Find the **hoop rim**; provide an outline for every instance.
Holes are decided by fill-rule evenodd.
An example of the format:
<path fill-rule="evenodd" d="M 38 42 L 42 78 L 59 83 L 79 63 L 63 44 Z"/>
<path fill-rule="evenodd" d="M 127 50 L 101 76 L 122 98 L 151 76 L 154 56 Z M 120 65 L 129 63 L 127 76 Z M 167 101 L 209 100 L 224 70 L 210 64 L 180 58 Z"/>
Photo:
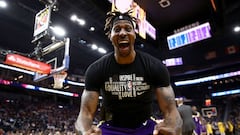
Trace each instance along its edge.
<path fill-rule="evenodd" d="M 61 71 L 63 72 L 60 72 L 53 74 L 53 77 L 61 75 L 65 75 L 69 74 L 65 71 Z"/>

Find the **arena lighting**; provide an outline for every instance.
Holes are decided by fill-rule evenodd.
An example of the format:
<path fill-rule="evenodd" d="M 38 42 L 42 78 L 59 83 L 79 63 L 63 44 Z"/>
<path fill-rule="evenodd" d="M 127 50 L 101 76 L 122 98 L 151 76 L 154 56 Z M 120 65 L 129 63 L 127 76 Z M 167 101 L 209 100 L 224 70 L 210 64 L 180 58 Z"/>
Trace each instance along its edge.
<path fill-rule="evenodd" d="M 29 89 L 37 91 L 41 91 L 45 92 L 58 94 L 68 96 L 75 97 L 79 97 L 79 94 L 75 93 L 61 91 L 57 90 L 51 89 L 40 87 L 39 87 L 32 85 L 26 84 L 16 83 L 19 85 L 15 85 L 17 84 L 13 81 L 4 80 L 0 79 L 0 84 L 8 85 L 12 86 L 16 86 L 26 88 L 24 89 Z M 5 83 L 8 82 L 10 83 Z"/>
<path fill-rule="evenodd" d="M 85 20 L 81 19 L 78 19 L 77 21 L 81 26 L 85 25 L 86 21 L 85 23 Z"/>
<path fill-rule="evenodd" d="M 96 50 L 100 53 L 104 54 L 108 52 L 103 48 L 97 46 L 96 44 L 93 44 L 88 46 L 91 47 L 92 50 Z"/>
<path fill-rule="evenodd" d="M 95 27 L 91 26 L 89 29 L 89 31 L 95 31 Z"/>
<path fill-rule="evenodd" d="M 23 75 L 19 75 L 21 76 L 18 76 L 18 80 L 19 79 L 23 78 Z"/>
<path fill-rule="evenodd" d="M 236 76 L 240 75 L 240 69 L 239 71 L 231 72 L 222 74 L 209 76 L 195 79 L 182 81 L 175 82 L 173 83 L 177 86 L 181 86 L 186 85 L 196 84 L 209 81 L 217 80 L 230 77 Z"/>
<path fill-rule="evenodd" d="M 84 23 L 86 23 L 84 19 L 78 18 L 77 15 L 75 15 L 75 14 L 71 16 L 70 19 L 75 22 L 76 22 L 80 23 L 78 24 L 82 26 L 86 24 Z"/>
<path fill-rule="evenodd" d="M 73 15 L 69 18 L 73 21 L 75 21 L 79 18 L 76 17 L 78 16 L 74 14 L 75 15 Z"/>
<path fill-rule="evenodd" d="M 55 35 L 56 34 L 57 36 L 61 36 L 62 37 L 66 35 L 66 31 L 60 26 L 53 26 L 55 27 L 50 26 L 50 30 L 51 28 Z"/>
<path fill-rule="evenodd" d="M 46 5 L 50 5 L 56 3 L 58 1 L 56 0 L 38 0 L 41 2 Z"/>
<path fill-rule="evenodd" d="M 57 90 L 51 89 L 40 87 L 38 87 L 33 85 L 25 84 L 21 84 L 22 87 L 28 89 L 36 90 L 39 91 L 37 90 L 45 92 L 58 94 L 68 96 L 77 97 L 80 96 L 76 93 L 66 92 Z"/>
<path fill-rule="evenodd" d="M 0 8 L 6 8 L 7 6 L 7 2 L 3 0 L 0 0 Z"/>
<path fill-rule="evenodd" d="M 12 70 L 24 73 L 32 75 L 36 74 L 34 73 L 36 72 L 26 70 L 24 69 L 19 68 L 15 67 L 2 64 L 0 64 L 0 67 L 3 68 Z"/>
<path fill-rule="evenodd" d="M 98 48 L 98 52 L 105 54 L 107 51 L 106 50 L 102 48 Z"/>
<path fill-rule="evenodd" d="M 92 44 L 91 48 L 94 50 L 98 49 L 98 46 L 96 44 Z"/>
<path fill-rule="evenodd" d="M 233 89 L 235 90 L 231 90 L 220 92 L 212 93 L 211 96 L 213 97 L 222 96 L 235 94 L 239 94 L 240 93 L 240 89 Z"/>
<path fill-rule="evenodd" d="M 23 87 L 27 89 L 29 89 L 36 90 L 36 86 L 27 84 L 22 84 L 22 88 Z"/>
<path fill-rule="evenodd" d="M 80 83 L 67 80 L 65 80 L 65 83 L 73 85 L 81 86 L 85 86 L 85 84 L 84 83 Z"/>
<path fill-rule="evenodd" d="M 236 26 L 235 28 L 234 26 L 234 32 L 240 32 L 240 26 Z"/>
<path fill-rule="evenodd" d="M 51 89 L 40 87 L 39 86 L 39 91 L 42 91 L 52 93 L 59 94 L 67 96 L 72 96 L 73 97 L 75 93 L 66 92 L 62 91 L 58 91 L 58 90 Z M 75 94 L 75 96 L 76 96 L 76 95 Z M 78 96 L 77 95 L 77 97 L 78 97 Z"/>
<path fill-rule="evenodd" d="M 87 41 L 83 39 L 80 39 L 78 42 L 83 45 L 87 43 Z"/>

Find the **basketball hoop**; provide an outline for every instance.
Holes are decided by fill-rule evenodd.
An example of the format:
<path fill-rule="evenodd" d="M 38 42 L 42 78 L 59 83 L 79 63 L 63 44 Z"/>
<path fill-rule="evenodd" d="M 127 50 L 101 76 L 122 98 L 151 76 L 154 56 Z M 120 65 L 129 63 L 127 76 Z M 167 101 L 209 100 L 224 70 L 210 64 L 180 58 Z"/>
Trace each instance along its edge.
<path fill-rule="evenodd" d="M 64 72 L 57 73 L 53 75 L 54 80 L 54 84 L 53 88 L 59 89 L 63 88 L 63 83 L 65 79 L 67 76 L 67 72 L 63 71 Z"/>

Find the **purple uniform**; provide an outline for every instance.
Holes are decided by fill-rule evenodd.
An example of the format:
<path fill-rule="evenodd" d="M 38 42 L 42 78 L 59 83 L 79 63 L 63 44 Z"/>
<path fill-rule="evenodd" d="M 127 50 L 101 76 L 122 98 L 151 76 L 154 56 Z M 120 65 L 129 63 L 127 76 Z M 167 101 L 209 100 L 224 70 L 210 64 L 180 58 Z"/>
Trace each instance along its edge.
<path fill-rule="evenodd" d="M 134 129 L 130 128 L 121 128 L 113 126 L 112 125 L 110 121 L 102 123 L 99 127 L 102 129 L 102 134 L 105 135 L 152 135 L 154 128 L 154 127 L 156 124 L 156 122 L 150 119 L 145 122 L 139 127 Z"/>

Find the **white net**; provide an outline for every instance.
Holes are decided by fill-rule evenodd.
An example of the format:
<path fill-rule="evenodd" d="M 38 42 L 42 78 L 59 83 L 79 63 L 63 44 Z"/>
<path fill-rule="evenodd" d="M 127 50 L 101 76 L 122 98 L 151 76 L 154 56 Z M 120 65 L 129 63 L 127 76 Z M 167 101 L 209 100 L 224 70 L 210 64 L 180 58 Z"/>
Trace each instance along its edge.
<path fill-rule="evenodd" d="M 207 113 L 207 117 L 210 118 L 212 117 L 212 113 Z"/>
<path fill-rule="evenodd" d="M 53 75 L 54 80 L 54 84 L 53 88 L 59 89 L 63 88 L 63 83 L 65 79 L 67 76 L 67 72 L 63 71 L 65 72 L 61 72 Z"/>

